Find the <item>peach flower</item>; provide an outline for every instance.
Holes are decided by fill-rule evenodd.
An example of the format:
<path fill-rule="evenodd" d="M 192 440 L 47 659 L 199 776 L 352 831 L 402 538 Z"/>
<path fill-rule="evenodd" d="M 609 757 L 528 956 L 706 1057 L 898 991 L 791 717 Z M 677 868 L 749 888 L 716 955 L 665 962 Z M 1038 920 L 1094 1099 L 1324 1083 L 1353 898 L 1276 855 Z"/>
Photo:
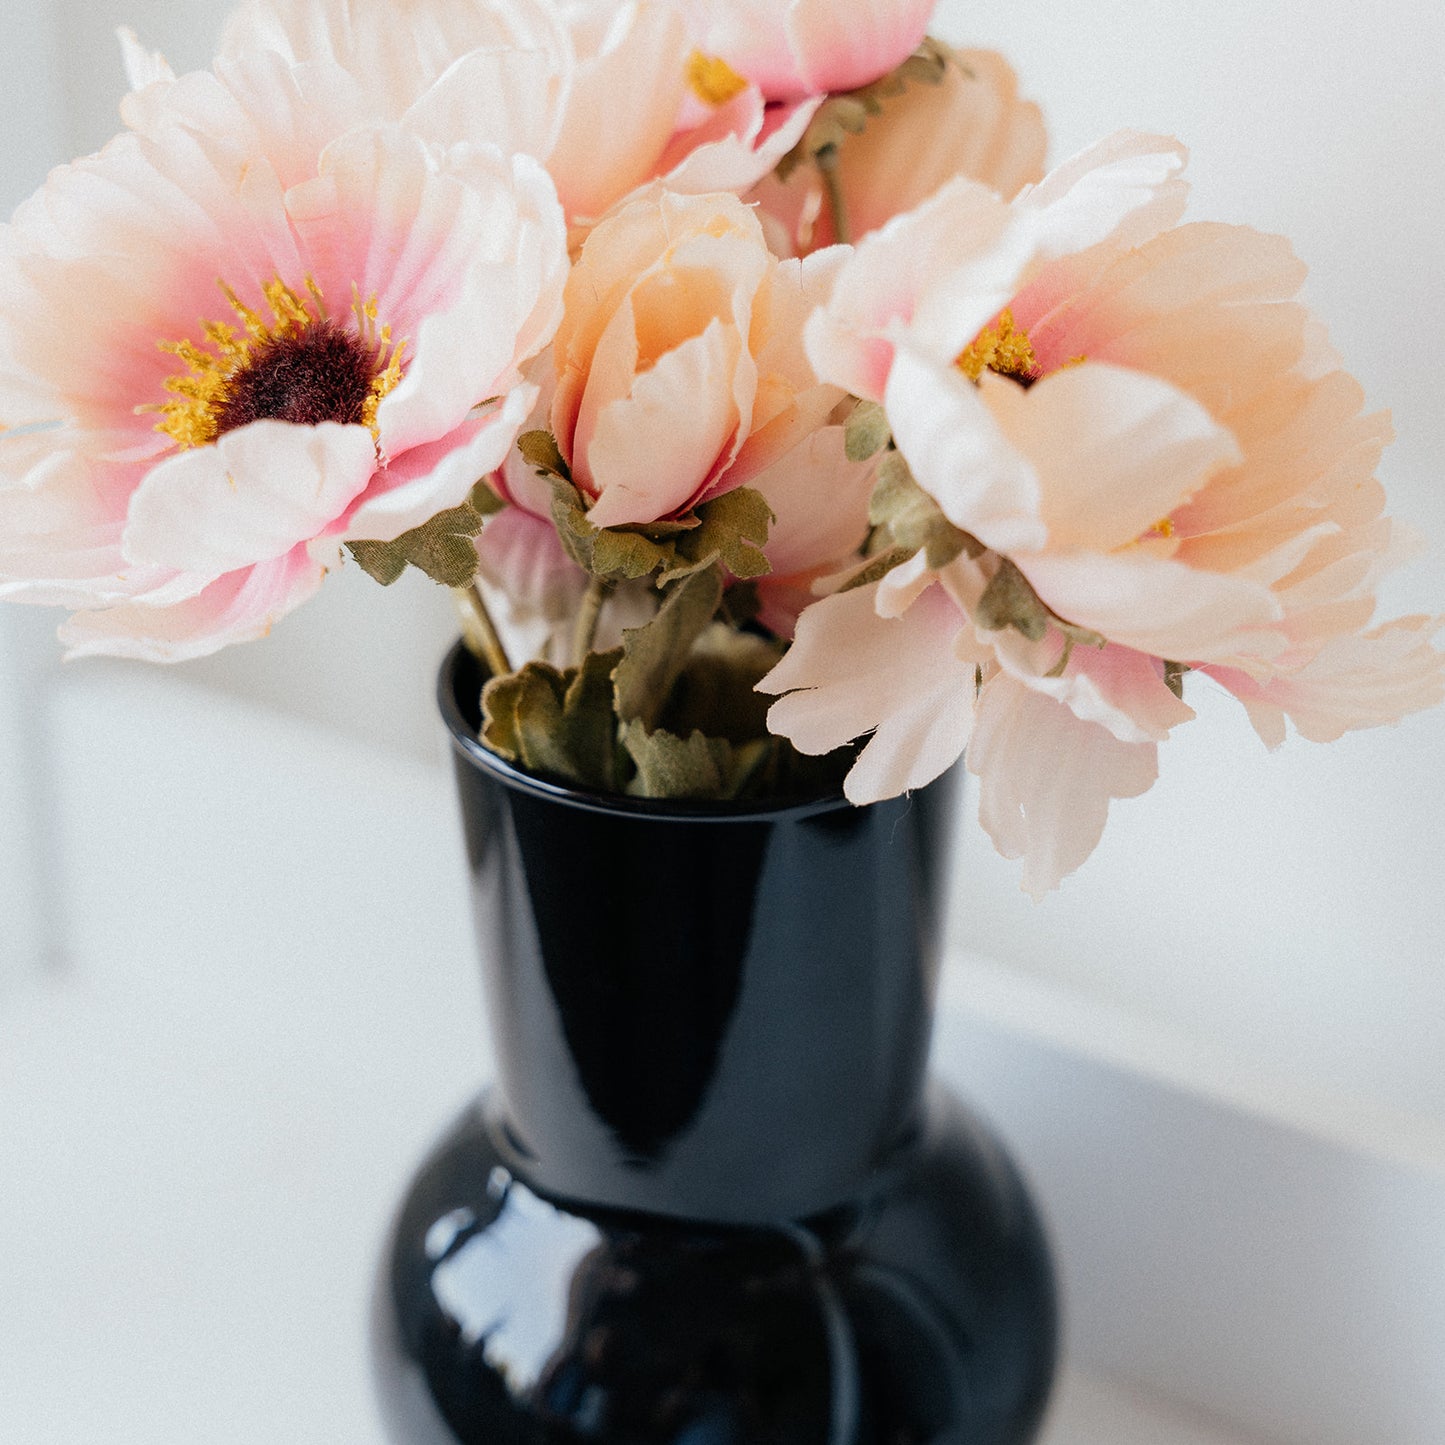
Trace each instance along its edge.
<path fill-rule="evenodd" d="M 826 296 L 842 252 L 824 253 L 804 261 L 780 261 L 769 252 L 755 214 L 732 195 L 685 197 L 664 192 L 625 207 L 591 232 L 566 287 L 566 315 L 555 340 L 557 384 L 551 425 L 578 488 L 593 500 L 588 517 L 598 526 L 614 527 L 675 518 L 706 498 L 752 482 L 820 427 L 844 395 L 839 388 L 819 383 L 802 348 L 803 320 Z"/>
<path fill-rule="evenodd" d="M 718 58 L 759 87 L 769 100 L 787 100 L 859 88 L 890 72 L 913 53 L 925 37 L 937 0 L 683 0 L 701 50 Z"/>
<path fill-rule="evenodd" d="M 900 95 L 884 101 L 882 114 L 871 118 L 862 133 L 845 137 L 838 151 L 838 177 L 852 239 L 856 241 L 925 201 L 945 183 L 959 177 L 977 180 L 1008 199 L 1043 177 L 1048 136 L 1037 104 L 1020 99 L 1016 74 L 1000 54 L 982 50 L 954 50 L 941 46 L 946 67 L 940 84 L 915 83 Z M 818 167 L 804 163 L 783 182 L 776 174 L 765 179 L 751 195 L 787 234 L 790 251 L 801 254 L 832 244 L 838 238 Z"/>
<path fill-rule="evenodd" d="M 715 77 L 696 55 L 681 15 L 670 0 L 574 0 L 563 7 L 549 0 L 409 0 L 248 0 L 227 25 L 218 72 L 224 79 L 228 60 L 269 50 L 293 65 L 339 69 L 350 76 L 371 121 L 396 120 L 435 145 L 488 141 L 506 151 L 530 154 L 547 164 L 569 217 L 588 225 L 637 190 L 660 178 L 674 191 L 745 190 L 771 171 L 800 137 L 816 106 L 766 107 L 761 91 L 727 71 Z M 153 77 L 155 67 L 140 57 L 132 61 L 133 81 Z"/>
<path fill-rule="evenodd" d="M 885 404 L 899 451 L 947 521 L 987 549 L 932 570 L 921 553 L 873 587 L 822 600 L 802 616 L 796 646 L 766 685 L 784 694 L 771 723 L 807 752 L 876 730 L 848 785 L 860 803 L 930 781 L 969 747 L 969 768 L 981 777 L 981 817 L 1003 853 L 1025 859 L 1025 887 L 1039 894 L 1081 863 L 1098 841 L 1111 798 L 1137 795 L 1156 775 L 1158 743 L 1193 715 L 1177 694 L 1185 671 L 1204 670 L 1242 697 L 1267 741 L 1278 743 L 1288 714 L 1308 737 L 1394 720 L 1445 695 L 1433 619 L 1411 618 L 1368 632 L 1376 579 L 1397 553 L 1373 471 L 1390 428 L 1383 418 L 1363 416 L 1360 388 L 1337 367 L 1296 294 L 1304 274 L 1285 242 L 1236 227 L 1173 225 L 1182 206 L 1181 153 L 1172 142 L 1123 135 L 1070 163 L 1012 204 L 961 181 L 863 243 L 845 266 L 829 307 L 810 322 L 809 349 L 823 377 Z M 871 687 L 858 671 L 858 637 L 893 660 Z"/>
<path fill-rule="evenodd" d="M 237 62 L 235 95 L 251 86 L 272 100 L 264 118 L 226 142 L 177 121 L 119 137 L 101 154 L 57 171 L 0 236 L 0 417 L 32 432 L 0 441 L 0 506 L 8 533 L 0 584 L 7 596 L 84 608 L 63 630 L 75 653 L 108 652 L 175 661 L 261 634 L 317 588 L 346 540 L 390 540 L 463 500 L 477 479 L 501 463 L 536 397 L 520 368 L 551 339 L 567 265 L 564 219 L 549 178 L 534 161 L 473 146 L 438 158 L 398 128 L 354 130 L 315 158 L 305 77 L 266 91 L 277 57 Z"/>

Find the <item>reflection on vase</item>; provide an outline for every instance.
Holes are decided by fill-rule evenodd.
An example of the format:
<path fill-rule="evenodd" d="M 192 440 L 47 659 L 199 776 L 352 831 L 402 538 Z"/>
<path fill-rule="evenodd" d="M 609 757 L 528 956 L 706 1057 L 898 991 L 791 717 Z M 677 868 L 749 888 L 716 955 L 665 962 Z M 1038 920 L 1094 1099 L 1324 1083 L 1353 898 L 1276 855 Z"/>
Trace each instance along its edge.
<path fill-rule="evenodd" d="M 1016 1172 L 988 1133 L 952 1100 L 924 1089 L 939 952 L 939 914 L 952 793 L 947 780 L 910 798 L 856 810 L 837 800 L 751 811 L 580 796 L 510 770 L 474 740 L 479 677 L 460 653 L 444 672 L 442 706 L 453 731 L 499 1082 L 424 1166 L 402 1209 L 377 1295 L 378 1374 L 390 1430 L 398 1445 L 597 1442 L 601 1445 L 1022 1445 L 1035 1437 L 1053 1370 L 1056 1333 L 1051 1269 L 1038 1221 Z"/>

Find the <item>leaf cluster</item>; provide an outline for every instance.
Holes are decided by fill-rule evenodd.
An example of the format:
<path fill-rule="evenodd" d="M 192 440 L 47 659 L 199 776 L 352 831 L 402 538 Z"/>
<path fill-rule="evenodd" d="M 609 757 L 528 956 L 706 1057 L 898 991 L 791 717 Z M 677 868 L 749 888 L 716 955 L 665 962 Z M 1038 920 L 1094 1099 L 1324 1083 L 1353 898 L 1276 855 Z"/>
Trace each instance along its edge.
<path fill-rule="evenodd" d="M 506 505 L 485 480 L 477 483 L 464 504 L 436 515 L 422 525 L 389 542 L 361 541 L 347 543 L 347 549 L 363 570 L 383 586 L 393 585 L 411 565 L 446 587 L 464 588 L 472 582 L 479 568 L 475 541 L 487 518 L 503 510 Z"/>

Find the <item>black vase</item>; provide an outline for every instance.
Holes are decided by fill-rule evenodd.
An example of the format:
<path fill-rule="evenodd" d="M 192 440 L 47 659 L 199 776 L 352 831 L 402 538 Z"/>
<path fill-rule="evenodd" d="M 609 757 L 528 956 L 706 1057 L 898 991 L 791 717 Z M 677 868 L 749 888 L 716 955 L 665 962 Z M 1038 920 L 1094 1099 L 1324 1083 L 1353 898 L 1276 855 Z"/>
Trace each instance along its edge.
<path fill-rule="evenodd" d="M 857 810 L 838 798 L 767 809 L 645 802 L 583 795 L 513 770 L 476 742 L 479 671 L 461 648 L 444 666 L 439 700 L 453 735 L 499 1081 L 452 1129 L 422 1168 L 402 1206 L 379 1280 L 375 1326 L 377 1378 L 391 1440 L 408 1445 L 1024 1445 L 1037 1435 L 1056 1361 L 1053 1273 L 1038 1218 L 1017 1172 L 992 1136 L 950 1096 L 926 1085 L 951 797 L 950 780 L 895 801 Z"/>

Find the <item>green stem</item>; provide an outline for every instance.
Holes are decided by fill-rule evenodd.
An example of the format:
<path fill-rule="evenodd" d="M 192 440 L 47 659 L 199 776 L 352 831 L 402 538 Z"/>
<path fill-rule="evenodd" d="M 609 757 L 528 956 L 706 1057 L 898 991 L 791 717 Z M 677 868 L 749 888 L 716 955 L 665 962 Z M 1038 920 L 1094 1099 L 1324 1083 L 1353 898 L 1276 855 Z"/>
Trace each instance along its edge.
<path fill-rule="evenodd" d="M 834 239 L 838 244 L 852 244 L 852 232 L 842 187 L 840 167 L 840 153 L 836 145 L 828 144 L 818 151 L 815 158 L 817 166 L 823 181 L 833 223 Z"/>
<path fill-rule="evenodd" d="M 574 638 L 574 662 L 579 668 L 584 664 L 594 645 L 603 608 L 613 589 L 612 583 L 599 578 L 593 578 L 583 599 L 578 616 Z"/>
<path fill-rule="evenodd" d="M 474 582 L 469 588 L 457 591 L 456 595 L 463 622 L 464 639 L 469 649 L 485 663 L 494 679 L 509 676 L 514 670 L 494 623 L 479 584 Z"/>

